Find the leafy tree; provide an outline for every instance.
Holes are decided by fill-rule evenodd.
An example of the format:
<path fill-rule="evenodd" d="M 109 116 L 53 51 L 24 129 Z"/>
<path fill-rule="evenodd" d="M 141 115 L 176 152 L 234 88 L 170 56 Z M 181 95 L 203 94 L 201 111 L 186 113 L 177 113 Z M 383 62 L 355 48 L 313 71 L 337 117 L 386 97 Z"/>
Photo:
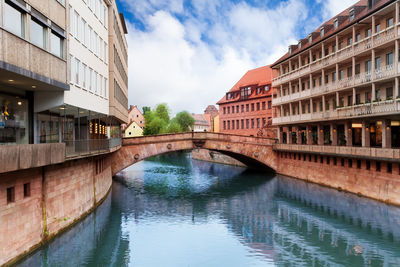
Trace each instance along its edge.
<path fill-rule="evenodd" d="M 170 120 L 170 114 L 169 109 L 167 105 L 168 104 L 163 103 L 158 105 L 155 110 L 155 115 L 160 118 L 162 119 L 168 124 Z"/>
<path fill-rule="evenodd" d="M 151 123 L 146 124 L 146 126 L 144 130 L 144 135 L 155 135 L 163 133 L 166 133 L 167 131 L 168 124 L 162 119 L 156 116 L 149 122 Z"/>
<path fill-rule="evenodd" d="M 146 113 L 151 111 L 151 108 L 146 106 L 145 105 L 142 109 L 143 111 L 143 115 L 146 115 Z"/>
<path fill-rule="evenodd" d="M 193 117 L 186 111 L 182 111 L 177 114 L 175 118 L 178 123 L 179 124 L 182 131 L 184 132 L 188 131 L 192 128 L 193 128 L 195 121 Z"/>
<path fill-rule="evenodd" d="M 176 119 L 177 118 L 175 118 L 171 120 L 168 126 L 167 131 L 169 133 L 177 133 L 182 132 L 181 126 L 180 125 Z"/>

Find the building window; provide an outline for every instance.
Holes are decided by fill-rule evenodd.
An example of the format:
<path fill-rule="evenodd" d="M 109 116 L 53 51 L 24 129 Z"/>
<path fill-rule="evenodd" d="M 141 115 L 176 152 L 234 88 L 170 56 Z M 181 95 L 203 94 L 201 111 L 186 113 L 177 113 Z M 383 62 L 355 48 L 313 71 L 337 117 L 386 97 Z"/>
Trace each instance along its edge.
<path fill-rule="evenodd" d="M 70 67 L 69 72 L 70 82 L 73 83 L 74 81 L 73 68 L 73 64 L 74 60 L 73 62 L 74 59 L 72 55 L 70 55 L 70 64 L 69 62 Z"/>
<path fill-rule="evenodd" d="M 262 110 L 266 110 L 266 102 L 264 102 L 266 101 L 262 102 Z"/>
<path fill-rule="evenodd" d="M 250 123 L 249 119 L 246 119 L 246 129 L 249 129 L 249 123 Z"/>
<path fill-rule="evenodd" d="M 367 29 L 365 33 L 365 37 L 367 38 L 371 36 L 371 29 Z"/>
<path fill-rule="evenodd" d="M 239 105 L 237 105 L 236 108 L 236 113 L 239 113 Z"/>
<path fill-rule="evenodd" d="M 226 121 L 223 121 L 223 129 L 226 130 Z"/>
<path fill-rule="evenodd" d="M 32 18 L 31 21 L 31 39 L 32 43 L 44 49 L 46 49 L 47 32 L 46 27 L 45 27 L 41 24 Z"/>
<path fill-rule="evenodd" d="M 260 109 L 260 104 L 258 101 L 256 104 L 256 110 L 259 111 Z"/>
<path fill-rule="evenodd" d="M 323 26 L 320 30 L 320 36 L 323 37 L 324 37 L 325 31 Z"/>
<path fill-rule="evenodd" d="M 227 107 L 227 113 L 230 114 L 230 107 Z"/>
<path fill-rule="evenodd" d="M 15 187 L 11 187 L 7 188 L 7 204 L 9 204 L 15 202 Z"/>
<path fill-rule="evenodd" d="M 310 45 L 312 42 L 312 36 L 311 34 L 308 38 L 308 41 Z"/>
<path fill-rule="evenodd" d="M 29 197 L 31 196 L 30 183 L 26 183 L 23 185 L 24 189 L 24 198 Z"/>
<path fill-rule="evenodd" d="M 390 87 L 386 88 L 386 99 L 389 100 L 393 98 L 393 87 Z"/>
<path fill-rule="evenodd" d="M 391 18 L 387 19 L 386 23 L 387 25 L 386 26 L 388 27 L 392 27 L 393 25 L 393 21 L 394 23 L 393 18 L 392 16 Z"/>
<path fill-rule="evenodd" d="M 59 37 L 53 30 L 50 35 L 50 52 L 55 55 L 61 58 L 65 57 L 64 56 L 63 47 L 63 38 Z"/>
<path fill-rule="evenodd" d="M 378 162 L 377 160 L 376 165 L 376 171 L 380 172 L 381 170 L 381 162 Z"/>
<path fill-rule="evenodd" d="M 260 126 L 260 118 L 257 118 L 257 127 L 259 130 Z"/>
<path fill-rule="evenodd" d="M 244 129 L 244 119 L 241 119 L 241 129 Z"/>
<path fill-rule="evenodd" d="M 251 119 L 251 128 L 254 129 L 255 125 L 254 119 Z"/>
<path fill-rule="evenodd" d="M 92 88 L 93 75 L 93 71 L 90 67 L 89 70 L 89 74 L 88 81 L 89 85 L 88 83 L 89 89 L 91 92 Z"/>
<path fill-rule="evenodd" d="M 226 107 L 224 107 L 223 110 L 223 114 L 226 114 Z"/>
<path fill-rule="evenodd" d="M 86 89 L 87 84 L 86 83 L 87 78 L 86 74 L 87 66 L 84 64 L 82 64 L 82 87 Z"/>
<path fill-rule="evenodd" d="M 87 45 L 86 30 L 86 25 L 87 25 L 85 20 L 82 18 L 82 42 L 85 45 Z"/>
<path fill-rule="evenodd" d="M 252 112 L 255 111 L 255 106 L 253 102 L 251 105 L 251 110 Z"/>
<path fill-rule="evenodd" d="M 235 128 L 235 120 L 232 120 L 232 130 L 236 129 Z"/>
<path fill-rule="evenodd" d="M 361 160 L 357 160 L 357 169 L 361 169 Z"/>
<path fill-rule="evenodd" d="M 351 9 L 349 15 L 349 20 L 352 21 L 353 21 L 355 17 L 355 13 L 354 9 Z"/>
<path fill-rule="evenodd" d="M 389 53 L 387 54 L 386 55 L 386 65 L 393 65 L 393 53 Z"/>
<path fill-rule="evenodd" d="M 98 74 L 95 70 L 94 73 L 94 89 L 95 93 L 97 93 L 98 87 Z"/>
<path fill-rule="evenodd" d="M 337 17 L 334 21 L 334 28 L 337 29 L 339 24 Z"/>
<path fill-rule="evenodd" d="M 249 104 L 246 104 L 246 112 L 249 112 Z"/>
<path fill-rule="evenodd" d="M 348 159 L 348 167 L 351 168 L 352 168 L 352 159 Z"/>
<path fill-rule="evenodd" d="M 227 124 L 228 130 L 230 130 L 230 121 L 228 119 Z"/>
<path fill-rule="evenodd" d="M 268 109 L 272 109 L 272 101 L 268 101 Z"/>
<path fill-rule="evenodd" d="M 375 29 L 375 33 L 379 33 L 381 28 L 380 29 L 380 24 L 376 24 Z"/>
<path fill-rule="evenodd" d="M 78 41 L 80 37 L 79 36 L 79 15 L 75 10 L 74 15 L 74 35 L 76 39 L 77 37 Z"/>
<path fill-rule="evenodd" d="M 371 163 L 368 159 L 366 162 L 366 170 L 370 170 Z"/>
<path fill-rule="evenodd" d="M 79 60 L 75 58 L 75 84 L 79 85 L 80 83 L 80 78 L 79 80 L 80 72 L 80 62 Z"/>
<path fill-rule="evenodd" d="M 387 165 L 387 171 L 388 173 L 392 173 L 392 163 L 388 162 Z"/>
<path fill-rule="evenodd" d="M 93 50 L 93 31 L 91 27 L 92 26 L 88 26 L 88 42 L 89 48 L 92 52 Z"/>
<path fill-rule="evenodd" d="M 302 44 L 300 40 L 298 43 L 298 49 L 300 50 L 302 46 Z"/>
<path fill-rule="evenodd" d="M 24 37 L 24 30 L 25 32 L 24 23 L 24 13 L 12 5 L 11 6 L 8 2 L 4 2 L 4 27 L 11 32 L 21 37 Z"/>
<path fill-rule="evenodd" d="M 375 60 L 375 70 L 380 70 L 381 64 L 380 65 L 381 62 L 380 57 L 376 57 Z"/>

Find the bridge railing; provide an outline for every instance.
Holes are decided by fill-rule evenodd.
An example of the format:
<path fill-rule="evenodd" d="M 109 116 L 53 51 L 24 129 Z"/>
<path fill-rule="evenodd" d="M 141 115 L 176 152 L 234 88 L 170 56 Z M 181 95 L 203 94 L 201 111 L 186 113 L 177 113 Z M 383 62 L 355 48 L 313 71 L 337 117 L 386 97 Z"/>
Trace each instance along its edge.
<path fill-rule="evenodd" d="M 98 139 L 76 140 L 65 140 L 63 141 L 66 145 L 65 153 L 67 158 L 79 157 L 83 156 L 87 156 L 95 154 L 99 154 L 111 152 L 111 150 L 121 145 L 122 143 L 121 138 L 114 138 L 110 139 Z"/>

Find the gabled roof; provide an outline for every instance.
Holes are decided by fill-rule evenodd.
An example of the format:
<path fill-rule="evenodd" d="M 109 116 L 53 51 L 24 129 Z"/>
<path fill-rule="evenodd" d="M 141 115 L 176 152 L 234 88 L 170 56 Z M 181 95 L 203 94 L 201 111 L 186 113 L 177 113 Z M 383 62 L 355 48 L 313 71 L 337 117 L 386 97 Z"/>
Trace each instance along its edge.
<path fill-rule="evenodd" d="M 313 38 L 311 43 L 308 42 L 308 36 L 307 38 L 307 42 L 303 42 L 300 50 L 297 45 L 292 45 L 292 51 L 290 55 L 288 52 L 274 63 L 270 66 L 273 68 L 277 65 L 290 58 L 295 56 L 318 43 L 331 37 L 335 34 L 348 27 L 349 26 L 354 24 L 365 17 L 366 17 L 381 7 L 395 1 L 393 0 L 376 0 L 375 4 L 372 8 L 368 9 L 368 0 L 361 0 L 324 23 L 311 34 Z M 354 11 L 354 18 L 351 22 L 349 15 L 352 8 Z M 334 29 L 334 22 L 337 17 L 339 23 L 338 28 Z M 324 34 L 321 38 L 321 29 L 324 28 Z"/>
<path fill-rule="evenodd" d="M 271 66 L 265 66 L 247 71 L 245 75 L 228 91 L 232 92 L 240 90 L 240 88 L 250 86 L 262 86 L 271 84 L 272 76 L 272 72 L 273 70 L 269 67 Z M 226 96 L 225 94 L 224 96 L 221 100 L 217 102 L 217 104 L 221 104 L 227 101 Z"/>
<path fill-rule="evenodd" d="M 209 126 L 209 124 L 207 120 L 203 114 L 191 114 L 195 121 L 194 125 L 202 125 Z"/>

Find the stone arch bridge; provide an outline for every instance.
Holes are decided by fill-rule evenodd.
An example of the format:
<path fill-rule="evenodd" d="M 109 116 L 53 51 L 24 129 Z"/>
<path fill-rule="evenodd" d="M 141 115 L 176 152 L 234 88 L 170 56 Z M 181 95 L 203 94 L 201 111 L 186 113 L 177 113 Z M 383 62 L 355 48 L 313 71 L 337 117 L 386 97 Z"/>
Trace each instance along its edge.
<path fill-rule="evenodd" d="M 249 166 L 262 167 L 277 171 L 277 156 L 272 147 L 276 140 L 266 138 L 242 136 L 218 133 L 200 132 L 191 132 L 189 133 L 171 134 L 152 136 L 136 137 L 123 139 L 121 149 L 112 154 L 112 174 L 114 175 L 129 166 L 137 162 L 153 156 L 176 151 L 192 150 L 198 148 L 202 148 L 221 153 L 232 157 L 240 161 Z"/>

